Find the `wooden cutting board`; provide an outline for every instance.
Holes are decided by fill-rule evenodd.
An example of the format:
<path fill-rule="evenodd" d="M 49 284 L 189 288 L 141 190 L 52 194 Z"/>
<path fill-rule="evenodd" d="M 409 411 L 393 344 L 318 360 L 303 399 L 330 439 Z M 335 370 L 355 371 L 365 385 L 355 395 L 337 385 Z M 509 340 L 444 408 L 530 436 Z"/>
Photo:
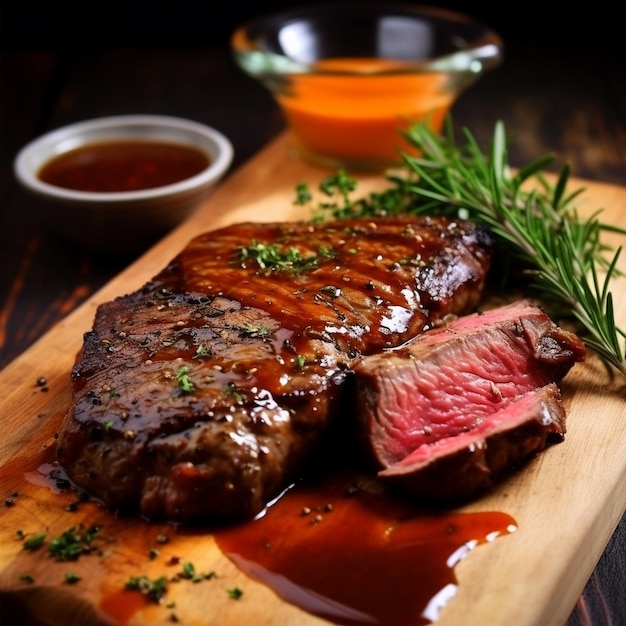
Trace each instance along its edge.
<path fill-rule="evenodd" d="M 327 623 L 279 599 L 270 589 L 249 579 L 223 555 L 210 534 L 178 532 L 167 525 L 117 519 L 91 503 L 82 503 L 72 512 L 73 494 L 58 490 L 46 475 L 53 460 L 56 430 L 70 403 L 69 374 L 84 331 L 90 329 L 97 304 L 137 289 L 159 271 L 195 234 L 224 224 L 247 220 L 287 220 L 308 215 L 293 204 L 295 184 L 306 181 L 315 188 L 326 172 L 306 165 L 290 154 L 287 136 L 280 137 L 223 183 L 193 216 L 81 306 L 2 371 L 0 378 L 0 413 L 3 425 L 0 440 L 0 495 L 6 503 L 0 509 L 0 623 L 63 626 L 107 623 L 138 625 L 172 623 L 174 614 L 184 625 L 286 624 L 298 626 Z M 626 380 L 609 375 L 595 357 L 573 369 L 562 385 L 568 414 L 568 433 L 564 442 L 544 452 L 487 496 L 460 510 L 469 512 L 502 511 L 516 520 L 518 531 L 475 549 L 455 567 L 459 591 L 446 605 L 437 623 L 443 626 L 476 624 L 532 626 L 564 624 L 626 507 Z M 192 563 L 197 571 L 218 573 L 212 584 L 177 585 L 168 609 L 122 590 L 129 576 L 145 575 L 153 579 L 163 574 L 164 559 L 176 557 Z M 40 552 L 25 551 L 22 539 L 45 531 L 50 538 L 80 524 L 100 526 L 106 541 L 99 553 L 68 564 L 55 562 Z M 573 186 L 585 186 L 583 212 L 604 208 L 603 220 L 623 224 L 626 219 L 626 188 L 573 180 Z M 619 324 L 626 328 L 626 300 L 624 279 L 614 285 Z M 159 544 L 161 534 L 170 537 L 158 559 L 148 559 L 150 548 Z M 374 188 L 383 181 L 375 177 L 364 179 L 362 189 Z M 63 579 L 68 570 L 82 578 L 73 585 Z M 246 592 L 236 601 L 227 593 L 236 587 Z M 621 268 L 626 271 L 626 257 L 621 258 Z M 45 377 L 45 387 L 36 383 Z"/>

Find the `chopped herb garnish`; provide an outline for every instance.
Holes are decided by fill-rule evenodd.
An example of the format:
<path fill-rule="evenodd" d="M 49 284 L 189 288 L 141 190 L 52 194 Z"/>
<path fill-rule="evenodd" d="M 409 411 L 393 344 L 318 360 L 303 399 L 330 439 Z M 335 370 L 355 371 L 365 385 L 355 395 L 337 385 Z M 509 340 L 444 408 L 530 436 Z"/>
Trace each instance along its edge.
<path fill-rule="evenodd" d="M 198 583 L 202 581 L 211 579 L 216 577 L 215 572 L 205 573 L 200 573 L 196 572 L 195 566 L 189 562 L 184 562 L 182 571 L 176 574 L 173 580 L 189 580 L 195 583 Z"/>
<path fill-rule="evenodd" d="M 335 251 L 331 247 L 322 245 L 318 249 L 318 256 L 322 258 L 323 259 L 330 259 L 335 257 L 336 255 Z"/>
<path fill-rule="evenodd" d="M 65 575 L 65 579 L 66 583 L 70 584 L 74 584 L 80 581 L 81 577 L 78 575 L 72 572 L 66 572 Z"/>
<path fill-rule="evenodd" d="M 309 188 L 306 183 L 300 183 L 296 185 L 296 198 L 294 201 L 294 205 L 305 205 L 312 200 L 312 196 Z"/>
<path fill-rule="evenodd" d="M 127 589 L 139 591 L 153 602 L 159 603 L 166 593 L 167 591 L 167 578 L 163 576 L 153 580 L 150 580 L 147 576 L 143 575 L 141 576 L 132 577 L 126 582 L 125 586 Z"/>
<path fill-rule="evenodd" d="M 272 331 L 268 328 L 260 325 L 254 324 L 248 324 L 246 325 L 237 327 L 241 335 L 253 338 L 261 337 L 265 337 L 271 334 Z"/>
<path fill-rule="evenodd" d="M 295 359 L 296 367 L 300 370 L 304 368 L 306 362 L 306 358 L 302 355 L 297 355 Z"/>
<path fill-rule="evenodd" d="M 318 255 L 314 254 L 303 256 L 302 252 L 295 246 L 283 248 L 276 244 L 265 244 L 254 240 L 251 245 L 247 247 L 241 247 L 239 253 L 240 261 L 244 264 L 248 261 L 255 261 L 261 269 L 271 271 L 279 271 L 299 273 L 316 268 L 318 265 Z"/>
<path fill-rule="evenodd" d="M 96 526 L 85 530 L 79 527 L 73 527 L 62 533 L 59 537 L 50 541 L 48 547 L 49 553 L 58 561 L 72 561 L 78 559 L 81 555 L 90 553 L 94 550 L 92 543 L 98 535 L 99 530 Z"/>
<path fill-rule="evenodd" d="M 195 568 L 193 564 L 189 562 L 185 562 L 183 565 L 183 569 L 181 575 L 181 577 L 189 579 L 194 579 L 196 575 Z"/>
<path fill-rule="evenodd" d="M 40 548 L 44 544 L 46 537 L 46 533 L 40 533 L 24 541 L 24 548 L 31 551 L 34 551 Z"/>
<path fill-rule="evenodd" d="M 32 575 L 27 573 L 24 573 L 20 575 L 20 580 L 23 582 L 31 584 L 35 581 Z"/>
<path fill-rule="evenodd" d="M 245 394 L 241 391 L 240 391 L 235 383 L 231 381 L 226 384 L 224 388 L 224 393 L 233 396 L 237 404 L 242 404 L 245 399 Z"/>
<path fill-rule="evenodd" d="M 320 190 L 326 195 L 330 197 L 337 194 L 341 197 L 344 205 L 348 205 L 351 204 L 350 193 L 355 190 L 357 184 L 356 180 L 349 176 L 345 170 L 341 169 L 335 174 L 328 176 L 321 181 L 320 186 Z"/>
<path fill-rule="evenodd" d="M 211 354 L 210 350 L 203 344 L 200 344 L 197 349 L 196 352 L 192 358 L 196 359 L 209 357 Z"/>
<path fill-rule="evenodd" d="M 233 599 L 238 600 L 243 596 L 243 592 L 240 588 L 236 587 L 230 589 L 228 589 L 227 592 L 230 598 Z"/>
<path fill-rule="evenodd" d="M 177 387 L 181 392 L 187 394 L 195 392 L 195 384 L 191 380 L 189 376 L 190 368 L 185 365 L 179 368 L 176 372 L 175 375 L 177 382 Z"/>

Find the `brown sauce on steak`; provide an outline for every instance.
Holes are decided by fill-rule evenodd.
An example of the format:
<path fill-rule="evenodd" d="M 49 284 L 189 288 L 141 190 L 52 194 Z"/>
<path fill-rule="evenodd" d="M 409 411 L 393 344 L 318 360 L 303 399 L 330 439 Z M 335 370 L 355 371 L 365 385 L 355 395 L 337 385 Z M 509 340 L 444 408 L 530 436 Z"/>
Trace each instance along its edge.
<path fill-rule="evenodd" d="M 60 431 L 58 458 L 75 484 L 114 508 L 138 506 L 147 517 L 186 521 L 210 517 L 251 517 L 293 480 L 337 419 L 341 419 L 348 373 L 355 358 L 401 344 L 448 314 L 470 311 L 479 301 L 489 265 L 492 244 L 485 230 L 473 224 L 426 217 L 400 216 L 373 220 L 348 220 L 319 225 L 306 223 L 238 224 L 198 236 L 157 276 L 138 291 L 101 305 L 72 373 L 74 392 L 73 405 Z M 253 255 L 262 249 L 270 258 Z M 287 267 L 284 258 L 296 259 Z"/>
<path fill-rule="evenodd" d="M 407 216 L 388 220 L 361 220 L 339 221 L 326 226 L 284 223 L 264 225 L 254 223 L 239 224 L 199 236 L 190 243 L 162 278 L 165 287 L 184 293 L 219 294 L 241 303 L 242 307 L 253 307 L 263 311 L 293 333 L 294 339 L 302 344 L 310 337 L 323 337 L 334 340 L 348 354 L 378 352 L 422 331 L 440 310 L 454 313 L 467 309 L 468 300 L 475 300 L 477 286 L 482 285 L 489 241 L 485 233 L 469 224 L 431 218 L 411 218 Z M 254 259 L 241 260 L 239 250 L 253 242 L 271 245 L 281 250 L 297 249 L 302 259 L 315 259 L 313 269 L 292 273 L 269 267 L 263 270 Z M 470 260 L 463 248 L 477 257 Z M 481 245 L 487 247 L 481 255 Z"/>

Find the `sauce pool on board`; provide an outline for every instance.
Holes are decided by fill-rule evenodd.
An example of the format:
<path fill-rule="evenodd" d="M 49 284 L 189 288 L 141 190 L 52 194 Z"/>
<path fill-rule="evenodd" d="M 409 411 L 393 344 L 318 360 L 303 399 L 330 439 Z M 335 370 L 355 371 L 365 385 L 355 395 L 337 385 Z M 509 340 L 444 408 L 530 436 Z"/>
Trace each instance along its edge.
<path fill-rule="evenodd" d="M 210 164 L 210 158 L 206 153 L 195 147 L 171 142 L 146 140 L 126 139 L 89 143 L 56 156 L 43 165 L 38 174 L 39 179 L 49 184 L 68 189 L 86 192 L 128 192 L 156 188 L 182 181 L 199 173 Z"/>
<path fill-rule="evenodd" d="M 440 611 L 455 594 L 457 585 L 453 567 L 474 547 L 515 531 L 516 523 L 509 515 L 499 512 L 468 513 L 452 512 L 424 512 L 382 491 L 368 479 L 363 484 L 349 475 L 339 475 L 317 484 L 299 484 L 287 493 L 256 520 L 220 530 L 215 534 L 216 542 L 222 551 L 240 570 L 273 590 L 279 598 L 309 613 L 341 626 L 381 624 L 388 626 L 421 626 L 436 621 Z"/>
<path fill-rule="evenodd" d="M 501 539 L 516 529 L 515 519 L 501 511 L 476 512 L 436 511 L 417 507 L 382 490 L 380 483 L 350 467 L 337 469 L 332 464 L 325 476 L 301 480 L 255 520 L 216 528 L 181 527 L 118 516 L 76 496 L 63 478 L 63 471 L 54 471 L 54 429 L 57 419 L 48 418 L 36 432 L 27 456 L 17 455 L 5 464 L 0 482 L 4 493 L 16 492 L 16 505 L 5 510 L 15 516 L 6 526 L 15 542 L 15 528 L 24 528 L 31 534 L 48 525 L 64 530 L 83 522 L 101 529 L 103 537 L 116 540 L 106 558 L 96 552 L 84 556 L 84 562 L 98 564 L 80 587 L 85 596 L 85 609 L 94 608 L 120 626 L 141 621 L 144 610 L 167 619 L 169 603 L 176 601 L 176 588 L 174 584 L 160 606 L 138 593 L 127 590 L 123 584 L 132 576 L 147 572 L 149 549 L 161 544 L 158 537 L 165 536 L 168 553 L 175 557 L 150 560 L 151 578 L 168 577 L 180 569 L 179 557 L 190 539 L 201 543 L 212 536 L 222 553 L 246 575 L 271 589 L 279 599 L 338 626 L 424 626 L 437 621 L 440 611 L 454 596 L 458 586 L 453 567 L 477 545 Z M 52 564 L 38 552 L 22 550 L 0 577 L 22 587 L 19 574 L 35 570 L 37 564 Z M 62 574 L 66 564 L 52 565 L 53 577 L 46 585 L 66 589 Z M 187 606 L 179 600 L 176 610 L 184 614 Z M 58 516 L 64 505 L 68 518 Z M 42 607 L 33 607 L 33 615 L 39 615 Z M 246 582 L 240 582 L 241 588 L 246 595 Z M 36 505 L 23 508 L 22 501 Z M 79 601 L 79 594 L 67 601 Z"/>

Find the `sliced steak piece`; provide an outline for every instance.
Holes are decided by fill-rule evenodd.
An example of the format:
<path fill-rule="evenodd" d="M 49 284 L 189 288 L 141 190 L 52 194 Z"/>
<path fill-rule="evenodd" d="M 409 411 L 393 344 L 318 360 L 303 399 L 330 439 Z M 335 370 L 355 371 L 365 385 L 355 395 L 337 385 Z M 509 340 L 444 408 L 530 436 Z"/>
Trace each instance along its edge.
<path fill-rule="evenodd" d="M 402 344 L 448 314 L 467 312 L 478 304 L 491 255 L 491 240 L 485 230 L 470 223 L 404 216 L 313 225 L 308 223 L 238 224 L 196 237 L 161 273 L 138 291 L 101 305 L 73 370 L 73 404 L 60 429 L 57 457 L 71 481 L 115 510 L 137 505 L 144 516 L 180 521 L 251 516 L 262 510 L 301 470 L 337 416 L 349 369 L 356 358 Z"/>
<path fill-rule="evenodd" d="M 363 358 L 354 365 L 357 394 L 357 415 L 364 425 L 364 444 L 380 469 L 379 476 L 413 494 L 434 499 L 466 499 L 491 486 L 502 472 L 565 434 L 565 416 L 556 384 L 576 362 L 585 359 L 585 346 L 577 336 L 559 327 L 539 308 L 526 301 L 521 301 L 483 313 L 472 314 L 424 333 L 397 349 Z"/>

